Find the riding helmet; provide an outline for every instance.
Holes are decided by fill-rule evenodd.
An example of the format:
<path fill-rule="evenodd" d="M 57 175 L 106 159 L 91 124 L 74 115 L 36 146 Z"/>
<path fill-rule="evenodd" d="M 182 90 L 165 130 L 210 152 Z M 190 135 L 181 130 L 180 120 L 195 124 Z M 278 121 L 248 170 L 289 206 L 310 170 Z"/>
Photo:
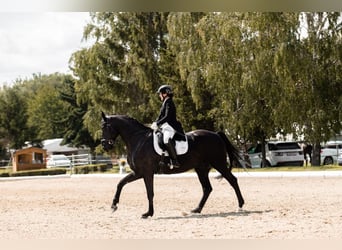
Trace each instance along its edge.
<path fill-rule="evenodd" d="M 158 94 L 160 93 L 164 94 L 165 93 L 169 94 L 173 94 L 173 91 L 171 86 L 169 85 L 164 85 L 160 86 L 157 92 Z"/>

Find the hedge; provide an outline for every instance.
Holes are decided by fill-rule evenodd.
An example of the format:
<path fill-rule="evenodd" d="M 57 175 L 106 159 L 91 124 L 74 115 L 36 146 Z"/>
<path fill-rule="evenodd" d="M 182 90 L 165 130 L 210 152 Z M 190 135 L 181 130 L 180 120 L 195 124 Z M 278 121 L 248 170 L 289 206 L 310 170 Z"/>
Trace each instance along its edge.
<path fill-rule="evenodd" d="M 58 168 L 50 168 L 52 169 L 47 169 L 31 170 L 14 172 L 8 173 L 9 177 L 27 176 L 32 176 L 49 175 L 53 175 L 66 174 L 67 170 L 68 169 Z"/>
<path fill-rule="evenodd" d="M 10 173 L 8 172 L 2 172 L 4 173 L 0 173 L 0 177 L 9 177 L 10 175 Z"/>
<path fill-rule="evenodd" d="M 95 165 L 89 165 L 81 166 L 77 166 L 73 168 L 73 173 L 76 174 L 88 174 L 90 172 L 104 172 L 106 171 L 108 167 L 107 164 L 97 164 Z"/>

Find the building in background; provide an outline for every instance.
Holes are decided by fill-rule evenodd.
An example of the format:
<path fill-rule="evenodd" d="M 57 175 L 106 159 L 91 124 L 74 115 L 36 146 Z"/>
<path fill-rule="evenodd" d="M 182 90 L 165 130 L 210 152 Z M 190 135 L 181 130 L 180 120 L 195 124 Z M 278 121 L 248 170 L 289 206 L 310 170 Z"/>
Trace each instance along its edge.
<path fill-rule="evenodd" d="M 45 140 L 42 142 L 43 146 L 43 150 L 44 148 L 47 152 L 47 156 L 53 155 L 55 154 L 74 155 L 85 154 L 89 154 L 90 150 L 89 148 L 83 147 L 74 147 L 66 145 L 61 145 L 61 143 L 63 139 L 61 138 L 57 138 L 55 139 L 51 139 Z"/>

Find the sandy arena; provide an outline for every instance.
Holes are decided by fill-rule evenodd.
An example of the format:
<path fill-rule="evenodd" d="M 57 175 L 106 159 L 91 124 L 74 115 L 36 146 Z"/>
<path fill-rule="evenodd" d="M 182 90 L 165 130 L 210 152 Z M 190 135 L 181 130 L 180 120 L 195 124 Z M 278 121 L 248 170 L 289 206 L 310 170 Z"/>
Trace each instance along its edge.
<path fill-rule="evenodd" d="M 213 190 L 201 214 L 190 214 L 189 211 L 197 206 L 202 193 L 201 187 L 196 177 L 184 177 L 174 178 L 162 176 L 155 176 L 155 213 L 153 217 L 145 220 L 140 218 L 141 214 L 147 211 L 147 199 L 143 181 L 139 180 L 124 187 L 118 209 L 114 214 L 110 207 L 119 178 L 112 175 L 103 176 L 75 176 L 70 177 L 38 178 L 26 180 L 0 181 L 1 206 L 0 211 L 0 239 L 340 239 L 342 235 L 342 177 L 239 177 L 239 184 L 246 203 L 243 212 L 237 212 L 237 199 L 231 186 L 224 180 L 211 179 Z"/>

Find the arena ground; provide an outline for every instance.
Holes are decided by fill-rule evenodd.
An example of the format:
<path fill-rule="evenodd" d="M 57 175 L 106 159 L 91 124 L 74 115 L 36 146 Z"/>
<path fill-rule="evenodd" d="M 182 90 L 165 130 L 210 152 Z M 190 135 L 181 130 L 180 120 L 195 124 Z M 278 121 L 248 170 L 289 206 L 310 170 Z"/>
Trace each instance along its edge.
<path fill-rule="evenodd" d="M 237 173 L 240 187 L 246 203 L 242 212 L 237 212 L 237 200 L 232 188 L 225 180 L 218 180 L 211 176 L 213 191 L 201 214 L 192 214 L 188 212 L 197 206 L 202 192 L 198 179 L 192 175 L 181 175 L 176 178 L 161 176 L 155 177 L 155 215 L 148 219 L 140 219 L 141 214 L 147 211 L 147 199 L 143 180 L 126 185 L 122 193 L 118 210 L 113 214 L 110 207 L 117 183 L 121 179 L 116 175 L 78 175 L 46 178 L 35 178 L 29 179 L 21 178 L 1 180 L 0 185 L 1 204 L 0 209 L 0 239 L 342 239 L 342 178 L 338 175 L 318 175 L 286 176 L 277 174 L 279 176 L 255 176 Z"/>

